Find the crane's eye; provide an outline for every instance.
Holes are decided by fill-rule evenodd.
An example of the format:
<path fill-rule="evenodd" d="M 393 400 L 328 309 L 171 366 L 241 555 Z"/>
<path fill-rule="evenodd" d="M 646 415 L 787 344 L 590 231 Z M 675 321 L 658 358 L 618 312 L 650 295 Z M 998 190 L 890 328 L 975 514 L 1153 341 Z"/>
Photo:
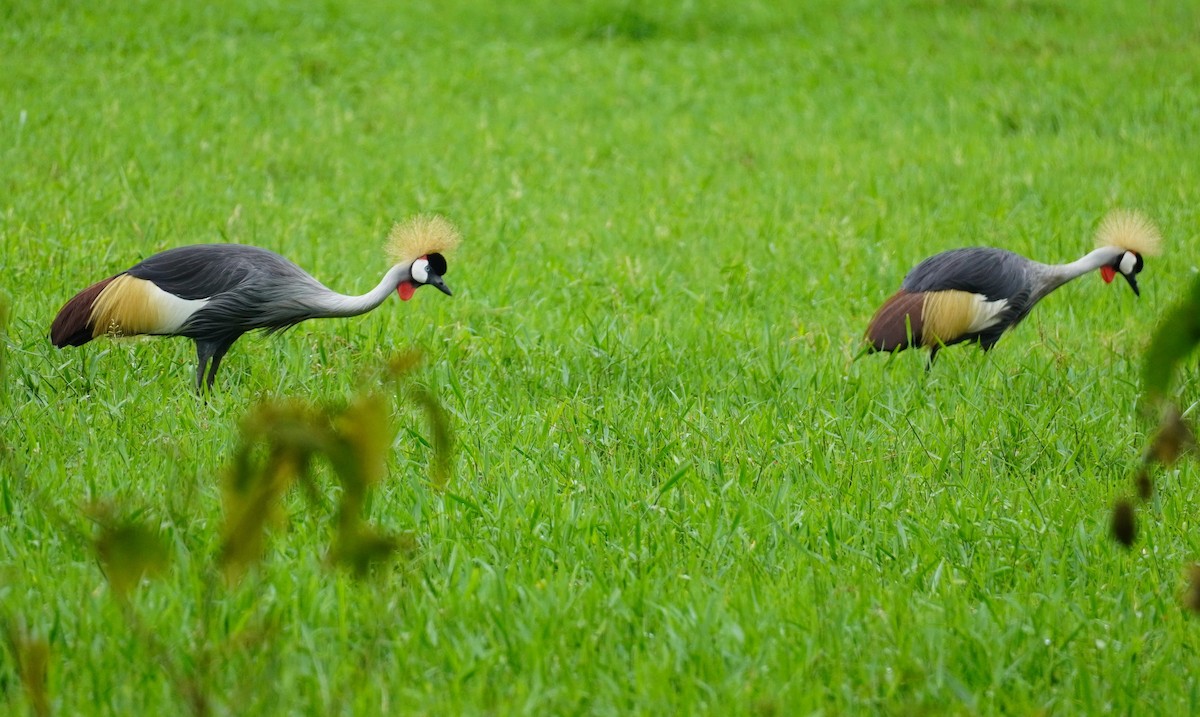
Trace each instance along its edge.
<path fill-rule="evenodd" d="M 423 258 L 415 261 L 411 266 L 410 273 L 412 278 L 416 283 L 423 284 L 427 282 L 429 275 L 429 261 Z"/>
<path fill-rule="evenodd" d="M 1122 257 L 1118 267 L 1122 274 L 1127 276 L 1137 272 L 1140 268 L 1137 255 L 1132 252 L 1126 251 Z"/>

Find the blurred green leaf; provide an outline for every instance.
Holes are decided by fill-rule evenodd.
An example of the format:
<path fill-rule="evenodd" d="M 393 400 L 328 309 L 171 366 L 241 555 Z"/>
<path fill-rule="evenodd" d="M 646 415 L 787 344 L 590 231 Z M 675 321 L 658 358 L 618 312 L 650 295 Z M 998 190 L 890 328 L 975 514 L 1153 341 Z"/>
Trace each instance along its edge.
<path fill-rule="evenodd" d="M 349 568 L 357 575 L 367 574 L 371 566 L 414 544 L 411 537 L 385 535 L 366 524 L 364 515 L 370 491 L 386 477 L 388 460 L 394 435 L 389 407 L 382 395 L 367 393 L 354 398 L 347 407 L 315 406 L 296 400 L 269 402 L 256 407 L 242 423 L 242 438 L 227 469 L 222 487 L 225 516 L 219 560 L 228 578 L 236 579 L 262 557 L 269 528 L 283 519 L 281 501 L 289 489 L 298 484 L 304 488 L 310 505 L 323 506 L 324 493 L 313 478 L 313 462 L 318 456 L 327 459 L 340 486 L 334 511 L 333 544 L 329 552 L 330 562 Z M 435 482 L 442 488 L 449 479 L 451 438 L 448 422 L 436 398 L 420 387 L 405 386 L 399 398 L 419 404 L 429 417 L 433 436 Z M 385 371 L 385 380 L 400 382 L 419 362 L 417 353 L 405 353 L 391 360 Z"/>
<path fill-rule="evenodd" d="M 1189 610 L 1196 613 L 1200 613 L 1200 565 L 1192 564 L 1186 569 L 1186 578 L 1187 584 L 1182 599 L 1184 606 Z"/>
<path fill-rule="evenodd" d="M 6 386 L 7 352 L 6 331 L 9 318 L 9 307 L 7 299 L 0 294 L 0 386 Z"/>
<path fill-rule="evenodd" d="M 1172 384 L 1180 363 L 1190 355 L 1200 341 L 1200 275 L 1193 282 L 1190 293 L 1162 319 L 1152 338 L 1144 359 L 1143 376 L 1145 391 L 1143 406 L 1159 415 L 1159 423 L 1143 455 L 1141 465 L 1133 478 L 1139 499 L 1148 500 L 1153 496 L 1154 486 L 1151 469 L 1154 464 L 1172 465 L 1184 454 L 1197 448 L 1195 434 L 1169 396 Z M 1130 546 L 1137 535 L 1132 503 L 1124 500 L 1113 512 L 1113 535 L 1122 544 Z"/>
<path fill-rule="evenodd" d="M 1115 504 L 1112 514 L 1111 529 L 1113 537 L 1125 547 L 1131 547 L 1136 538 L 1136 519 L 1133 505 L 1130 501 L 1123 499 Z"/>
<path fill-rule="evenodd" d="M 112 505 L 98 504 L 89 509 L 90 516 L 98 525 L 94 541 L 94 547 L 107 579 L 118 597 L 124 598 L 145 577 L 161 573 L 169 564 L 169 549 L 159 530 L 143 524 L 133 518 L 116 516 Z"/>
<path fill-rule="evenodd" d="M 445 489 L 452 479 L 453 463 L 452 457 L 453 449 L 453 435 L 445 412 L 441 404 L 432 393 L 420 387 L 413 387 L 410 398 L 424 409 L 430 426 L 432 438 L 433 462 L 431 469 L 431 480 L 438 489 Z"/>
<path fill-rule="evenodd" d="M 313 455 L 328 446 L 328 437 L 310 407 L 297 401 L 263 403 L 252 411 L 242 423 L 242 440 L 225 475 L 222 495 L 225 518 L 218 561 L 229 579 L 237 579 L 263 555 L 267 529 L 282 522 L 281 499 L 293 485 L 307 477 Z M 267 443 L 265 460 L 261 458 L 260 442 Z"/>
<path fill-rule="evenodd" d="M 30 703 L 32 713 L 40 717 L 50 715 L 48 688 L 48 677 L 50 650 L 47 640 L 31 636 L 23 624 L 6 621 L 4 629 L 6 643 L 16 662 L 18 677 Z"/>
<path fill-rule="evenodd" d="M 1195 449 L 1196 445 L 1196 440 L 1192 430 L 1183 419 L 1177 408 L 1173 405 L 1169 405 L 1164 412 L 1158 428 L 1149 445 L 1145 458 L 1145 463 L 1156 462 L 1169 466 L 1175 463 L 1180 456 Z"/>
<path fill-rule="evenodd" d="M 338 504 L 334 543 L 331 553 L 333 562 L 350 568 L 357 575 L 366 575 L 371 564 L 385 560 L 397 548 L 394 539 L 383 536 L 363 526 L 363 515 L 368 493 L 385 476 L 387 455 L 392 436 L 386 404 L 379 396 L 362 396 L 330 421 L 335 429 L 329 457 L 342 488 Z"/>
<path fill-rule="evenodd" d="M 453 461 L 453 436 L 448 418 L 441 404 L 433 394 L 423 387 L 410 385 L 404 381 L 420 363 L 420 356 L 416 351 L 398 355 L 390 360 L 386 372 L 386 378 L 395 384 L 398 398 L 403 402 L 414 403 L 423 409 L 430 424 L 433 461 L 430 469 L 432 482 L 438 489 L 445 489 L 452 479 Z"/>
<path fill-rule="evenodd" d="M 360 397 L 332 420 L 337 442 L 337 450 L 331 451 L 330 457 L 346 489 L 360 496 L 383 479 L 386 473 L 386 460 L 392 437 L 392 433 L 386 404 L 380 396 L 370 395 Z"/>
<path fill-rule="evenodd" d="M 1135 477 L 1135 485 L 1138 497 L 1144 501 L 1148 501 L 1153 497 L 1154 489 L 1148 466 L 1144 464 Z"/>
<path fill-rule="evenodd" d="M 365 577 L 374 566 L 381 564 L 392 558 L 397 553 L 410 554 L 415 550 L 416 542 L 411 533 L 388 535 L 371 528 L 360 527 L 353 530 L 339 530 L 330 553 L 330 558 L 332 562 L 348 569 L 357 577 Z"/>
<path fill-rule="evenodd" d="M 393 356 L 388 362 L 385 369 L 386 378 L 392 382 L 396 382 L 405 378 L 413 372 L 419 364 L 421 360 L 421 356 L 419 352 L 415 351 L 408 351 Z"/>
<path fill-rule="evenodd" d="M 1143 370 L 1143 377 L 1148 400 L 1153 404 L 1161 402 L 1168 394 L 1178 364 L 1191 353 L 1200 340 L 1200 277 L 1197 276 L 1187 297 L 1164 317 L 1155 333 L 1147 350 Z"/>

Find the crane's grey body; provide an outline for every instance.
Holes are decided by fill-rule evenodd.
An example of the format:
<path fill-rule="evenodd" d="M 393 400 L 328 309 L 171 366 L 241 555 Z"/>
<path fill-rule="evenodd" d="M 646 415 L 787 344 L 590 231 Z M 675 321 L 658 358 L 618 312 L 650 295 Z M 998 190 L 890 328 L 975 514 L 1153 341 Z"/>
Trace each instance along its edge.
<path fill-rule="evenodd" d="M 1007 304 L 996 317 L 995 325 L 981 331 L 968 333 L 944 343 L 948 344 L 978 340 L 984 350 L 991 348 L 1005 331 L 1014 326 L 1026 317 L 1035 304 L 1051 292 L 1077 275 L 1063 268 L 1071 265 L 1046 265 L 1007 250 L 987 247 L 970 247 L 946 251 L 925 259 L 907 274 L 902 284 L 902 290 L 912 293 L 943 291 L 961 291 L 982 295 L 988 302 L 1003 301 Z"/>
<path fill-rule="evenodd" d="M 213 363 L 207 377 L 210 388 L 224 354 L 245 333 L 257 329 L 271 333 L 287 329 L 304 320 L 321 315 L 313 312 L 311 298 L 332 292 L 291 261 L 273 252 L 258 247 L 230 244 L 186 246 L 168 250 L 148 258 L 128 270 L 129 275 L 151 282 L 164 291 L 183 299 L 206 299 L 204 306 L 191 315 L 174 334 L 192 338 L 196 344 L 198 361 L 197 386 L 203 383 L 210 359 Z"/>
<path fill-rule="evenodd" d="M 1132 258 L 1123 265 L 1125 250 L 1104 245 L 1072 263 L 1052 265 L 1040 263 L 1006 250 L 986 247 L 961 248 L 943 252 L 922 261 L 907 274 L 899 291 L 880 307 L 868 328 L 868 339 L 875 350 L 895 351 L 904 349 L 915 343 L 930 347 L 932 360 L 941 346 L 976 341 L 985 350 L 990 349 L 1006 331 L 1021 322 L 1042 298 L 1069 281 L 1087 272 L 1104 267 L 1115 268 L 1135 262 Z M 1137 293 L 1134 276 L 1141 266 L 1137 264 L 1120 269 Z"/>
<path fill-rule="evenodd" d="M 213 338 L 228 334 L 234 338 L 254 329 L 280 331 L 312 316 L 312 309 L 295 299 L 306 294 L 317 295 L 329 290 L 293 263 L 266 249 L 236 245 L 198 245 L 172 249 L 145 260 L 128 270 L 128 275 L 154 283 L 159 288 L 183 299 L 200 299 L 209 300 L 174 334 L 179 336 Z"/>
<path fill-rule="evenodd" d="M 1079 271 L 1074 271 L 1076 263 L 1061 265 L 1046 265 L 1007 250 L 987 247 L 969 247 L 943 252 L 924 260 L 907 274 L 902 285 L 903 290 L 914 292 L 957 290 L 984 295 L 990 301 L 1005 299 L 1012 305 L 1023 305 L 1025 314 L 1037 302 L 1055 289 L 1079 275 L 1094 268 L 1090 263 L 1078 267 Z M 1104 251 L 1106 255 L 1114 252 Z"/>
<path fill-rule="evenodd" d="M 152 282 L 164 291 L 184 299 L 206 299 L 207 303 L 187 319 L 176 335 L 220 341 L 224 336 L 233 339 L 256 328 L 271 332 L 283 330 L 313 316 L 312 306 L 300 300 L 307 296 L 318 296 L 325 292 L 333 293 L 292 262 L 273 252 L 258 247 L 228 244 L 187 246 L 165 251 L 143 261 L 126 271 L 132 276 Z"/>
<path fill-rule="evenodd" d="M 196 374 L 197 388 L 211 387 L 223 356 L 237 339 L 249 331 L 279 332 L 307 319 L 356 316 L 376 308 L 394 291 L 403 288 L 401 299 L 408 299 L 418 285 L 429 284 L 450 295 L 442 277 L 446 267 L 445 258 L 435 252 L 391 267 L 374 289 L 360 296 L 342 295 L 327 288 L 294 263 L 267 249 L 233 244 L 183 246 L 151 256 L 130 269 L 87 288 L 62 307 L 51 328 L 51 340 L 56 346 L 81 345 L 109 330 L 102 317 L 112 317 L 116 332 L 184 336 L 195 341 L 199 363 Z"/>

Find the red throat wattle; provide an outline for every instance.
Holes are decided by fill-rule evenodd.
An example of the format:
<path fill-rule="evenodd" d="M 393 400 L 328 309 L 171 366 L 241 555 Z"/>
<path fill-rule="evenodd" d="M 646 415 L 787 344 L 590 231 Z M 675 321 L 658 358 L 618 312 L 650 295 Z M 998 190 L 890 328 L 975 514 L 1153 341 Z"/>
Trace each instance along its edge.
<path fill-rule="evenodd" d="M 401 300 L 407 301 L 413 297 L 416 287 L 411 281 L 402 281 L 397 288 L 397 292 Z"/>
<path fill-rule="evenodd" d="M 1110 266 L 1104 266 L 1100 268 L 1101 275 L 1105 283 L 1111 283 L 1114 278 L 1116 273 L 1114 268 Z"/>

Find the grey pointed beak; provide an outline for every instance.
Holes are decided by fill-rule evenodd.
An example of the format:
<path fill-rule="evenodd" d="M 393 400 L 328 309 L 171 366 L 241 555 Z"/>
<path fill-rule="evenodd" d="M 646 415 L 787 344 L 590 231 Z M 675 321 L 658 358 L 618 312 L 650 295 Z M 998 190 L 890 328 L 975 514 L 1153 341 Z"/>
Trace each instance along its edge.
<path fill-rule="evenodd" d="M 437 288 L 448 296 L 452 296 L 452 293 L 450 289 L 446 284 L 442 276 L 430 273 L 426 283 Z"/>
<path fill-rule="evenodd" d="M 1122 274 L 1126 279 L 1135 295 L 1140 298 L 1140 293 L 1135 276 L 1131 274 Z"/>

